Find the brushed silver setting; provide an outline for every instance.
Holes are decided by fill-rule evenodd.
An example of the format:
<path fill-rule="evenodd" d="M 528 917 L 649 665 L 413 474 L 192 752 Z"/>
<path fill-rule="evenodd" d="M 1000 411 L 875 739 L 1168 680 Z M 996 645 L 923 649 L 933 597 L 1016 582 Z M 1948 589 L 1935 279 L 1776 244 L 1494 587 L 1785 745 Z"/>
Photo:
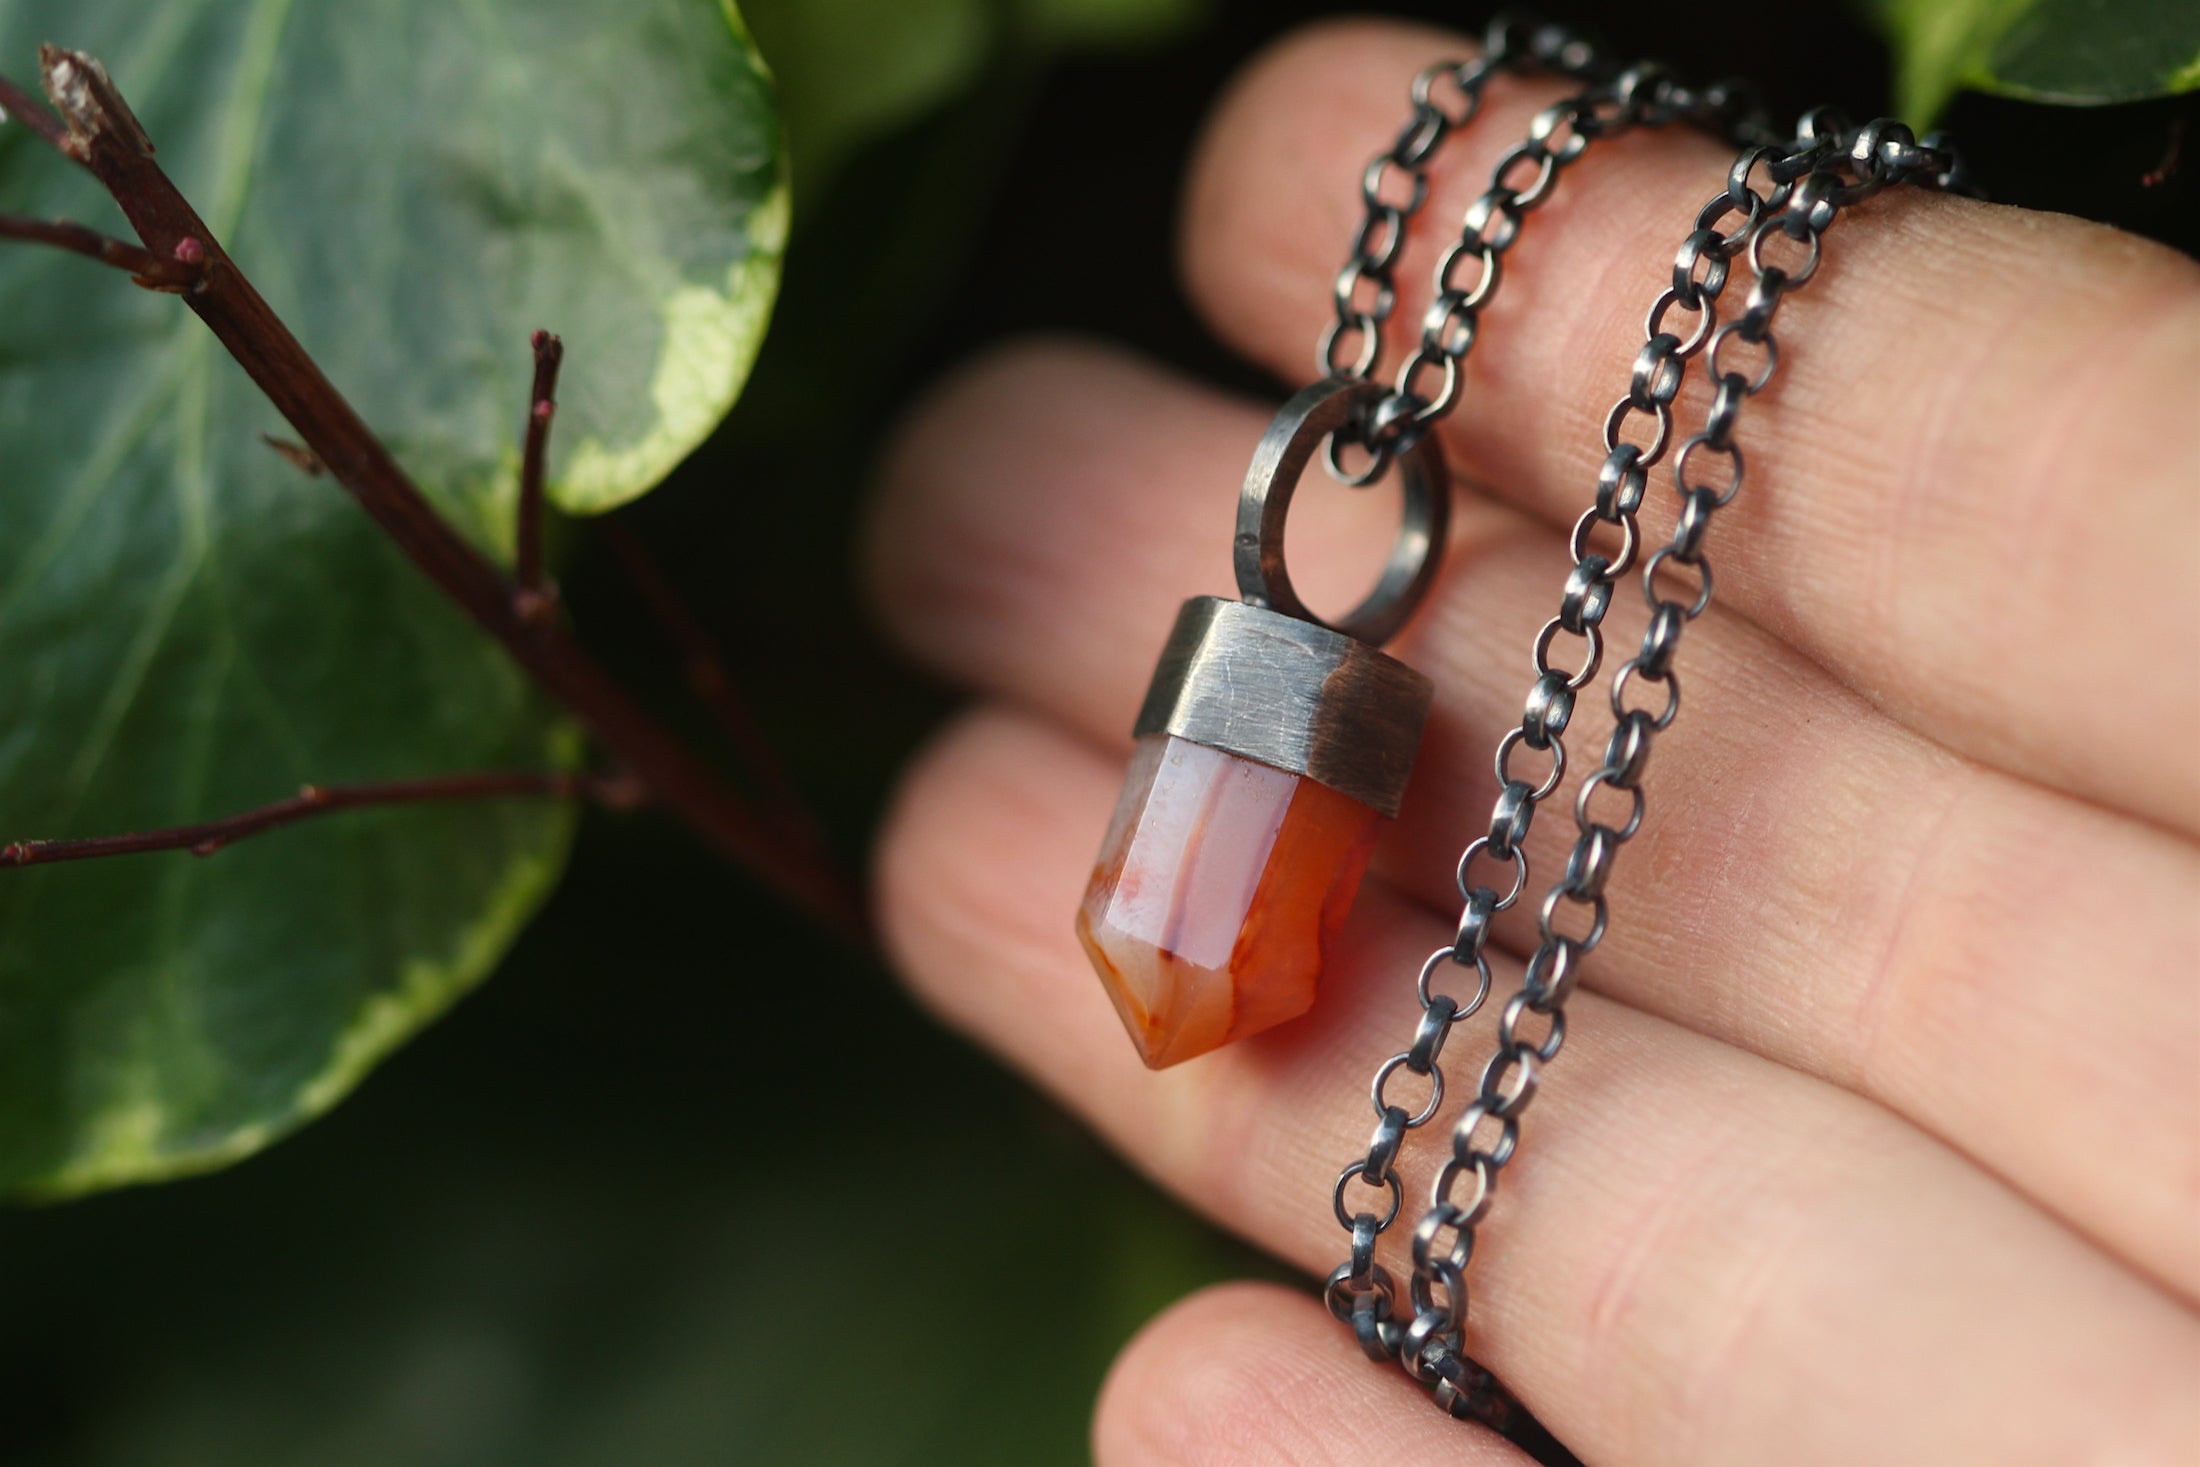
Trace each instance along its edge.
<path fill-rule="evenodd" d="M 1314 780 L 1388 816 L 1398 815 L 1434 694 L 1430 678 L 1353 637 L 1279 612 L 1223 598 L 1203 596 L 1184 602 L 1133 729 L 1137 736 L 1163 732 Z"/>

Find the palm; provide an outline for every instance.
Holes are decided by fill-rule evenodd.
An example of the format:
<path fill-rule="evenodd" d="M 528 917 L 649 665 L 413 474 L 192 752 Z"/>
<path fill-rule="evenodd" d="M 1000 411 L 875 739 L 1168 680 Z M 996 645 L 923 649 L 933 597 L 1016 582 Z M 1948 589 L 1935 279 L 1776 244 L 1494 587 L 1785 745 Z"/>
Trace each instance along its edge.
<path fill-rule="evenodd" d="M 2196 1095 L 2200 679 L 2199 274 L 2185 259 L 2093 227 L 1948 199 L 1889 197 L 1829 236 L 1825 276 L 1783 318 L 1790 354 L 1743 429 L 1751 482 L 1713 537 L 1719 596 L 1681 653 L 1686 702 L 1649 775 L 1647 825 L 1613 879 L 1613 917 L 1474 1263 L 1469 1346 L 1590 1462 L 2158 1461 L 2200 1458 L 2200 1095 Z M 1447 445 L 1468 479 L 1445 583 L 1396 651 L 1437 678 L 1439 706 L 1407 813 L 1389 839 L 1315 1014 L 1227 1052 L 1155 1076 L 1141 1069 L 1077 947 L 1069 923 L 1122 769 L 1129 717 L 1178 600 L 1227 588 L 1229 499 L 1267 413 L 1090 346 L 1022 348 L 964 374 L 919 417 L 891 466 L 875 538 L 874 578 L 893 625 L 921 655 L 990 695 L 913 771 L 881 856 L 887 932 L 912 981 L 937 1007 L 1067 1099 L 1156 1177 L 1228 1225 L 1318 1274 L 1343 1255 L 1326 1185 L 1367 1136 L 1366 1076 L 1411 1033 L 1413 971 L 1452 931 L 1451 865 L 1495 793 L 1488 752 L 1519 712 L 1529 639 L 1558 599 L 1568 525 L 1593 486 L 1602 413 L 1620 389 L 1667 261 L 1726 159 L 1704 140 L 1636 137 L 1583 164 L 1523 237 L 1475 354 Z M 1363 24 L 1283 48 L 1217 115 L 1190 188 L 1185 253 L 1191 291 L 1224 335 L 1287 377 L 1304 371 L 1369 142 L 1389 136 L 1402 82 L 1455 39 Z M 1397 1372 L 1372 1368 L 1310 1298 L 1243 1287 L 1202 1296 L 1155 1324 L 1121 1363 L 1097 1428 L 1102 1463 L 1522 1461 L 1503 1441 L 1441 1419 Z M 1292 549 L 1300 577 L 1338 603 L 1381 554 L 1388 504 L 1313 487 Z M 1439 169 L 1430 230 L 1470 195 L 1546 90 L 1503 85 Z M 1528 845 L 1537 872 L 1560 870 L 1570 822 L 1546 818 Z M 1433 1144 L 1406 1165 L 1408 1198 L 1427 1187 Z M 1603 745 L 1586 698 L 1574 746 Z M 1425 280 L 1433 232 L 1399 274 Z"/>

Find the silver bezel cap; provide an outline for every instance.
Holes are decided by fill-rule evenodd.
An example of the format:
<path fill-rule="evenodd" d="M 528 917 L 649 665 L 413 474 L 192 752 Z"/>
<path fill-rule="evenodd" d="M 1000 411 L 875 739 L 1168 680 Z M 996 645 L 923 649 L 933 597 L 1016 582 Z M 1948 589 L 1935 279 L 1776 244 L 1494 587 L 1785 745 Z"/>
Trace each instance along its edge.
<path fill-rule="evenodd" d="M 1162 732 L 1315 780 L 1390 817 L 1398 814 L 1434 694 L 1431 679 L 1363 642 L 1295 617 L 1222 597 L 1196 597 L 1182 605 L 1133 730 L 1138 736 Z"/>

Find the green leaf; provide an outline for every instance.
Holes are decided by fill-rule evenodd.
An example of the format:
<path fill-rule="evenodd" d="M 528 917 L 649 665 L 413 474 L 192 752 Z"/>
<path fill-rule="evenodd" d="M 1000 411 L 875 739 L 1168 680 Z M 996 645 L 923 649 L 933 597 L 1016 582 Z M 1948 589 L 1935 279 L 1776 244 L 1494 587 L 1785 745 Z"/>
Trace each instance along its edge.
<path fill-rule="evenodd" d="M 779 81 L 796 174 L 807 201 L 815 198 L 820 184 L 862 143 L 916 119 L 970 85 L 981 70 L 993 38 L 992 10 L 986 0 L 748 0 L 745 10 Z"/>
<path fill-rule="evenodd" d="M 1118 47 L 1146 45 L 1171 38 L 1206 15 L 1209 0 L 1015 0 L 1015 22 L 1020 32 L 1050 47 Z"/>
<path fill-rule="evenodd" d="M 1931 124 L 1957 90 L 1967 88 L 2051 103 L 2094 104 L 2129 102 L 2200 88 L 2200 6 L 2189 0 L 1874 0 L 1875 8 L 1897 51 L 1897 94 L 1902 115 L 1921 126 Z"/>
<path fill-rule="evenodd" d="M 505 559 L 535 325 L 567 338 L 552 492 L 568 509 L 600 510 L 644 492 L 716 423 L 741 387 L 775 291 L 788 199 L 768 78 L 730 6 L 702 0 L 381 0 L 369 7 L 304 0 L 0 0 L 0 66 L 22 80 L 46 40 L 99 54 L 159 146 L 162 161 L 322 365 L 463 531 Z M 182 305 L 73 256 L 0 246 L 0 840 L 110 833 L 207 819 L 326 783 L 572 763 L 578 739 L 485 639 L 445 604 L 329 480 L 305 478 L 258 441 L 281 420 Z M 52 1196 L 205 1168 L 245 1155 L 334 1102 L 376 1062 L 487 972 L 562 869 L 572 813 L 523 798 L 471 807 L 334 816 L 247 841 L 202 862 L 177 853 L 0 872 L 0 1190 Z M 117 213 L 82 174 L 11 127 L 0 131 L 0 208 L 122 229 Z"/>
<path fill-rule="evenodd" d="M 779 78 L 797 175 L 808 200 L 861 145 L 918 120 L 974 86 L 991 62 L 1010 52 L 1039 58 L 1070 47 L 1123 47 L 1154 43 L 1180 31 L 1206 11 L 1209 0 L 749 0 L 744 8 Z"/>

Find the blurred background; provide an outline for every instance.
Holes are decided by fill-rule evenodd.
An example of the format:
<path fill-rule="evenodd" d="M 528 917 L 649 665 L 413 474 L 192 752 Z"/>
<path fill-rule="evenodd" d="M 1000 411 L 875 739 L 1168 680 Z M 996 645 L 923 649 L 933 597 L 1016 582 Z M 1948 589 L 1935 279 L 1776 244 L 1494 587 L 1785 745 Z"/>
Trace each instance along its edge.
<path fill-rule="evenodd" d="M 1151 1312 L 1204 1281 L 1279 1271 L 1155 1194 L 1042 1099 L 914 1010 L 879 964 L 803 927 L 667 825 L 592 816 L 562 889 L 490 983 L 396 1057 L 330 1117 L 232 1172 L 0 1216 L 0 1462 L 31 1467 L 709 1464 L 1070 1464 L 1084 1461 L 1087 1410 L 1112 1352 Z M 1172 280 L 1171 213 L 1188 142 L 1217 88 L 1253 51 L 1326 7 L 1268 0 L 1093 6 L 981 0 L 938 8 L 906 35 L 819 0 L 745 6 L 809 134 L 797 137 L 798 222 L 781 305 L 754 382 L 729 422 L 666 486 L 624 516 L 732 651 L 736 675 L 849 861 L 859 862 L 899 764 L 954 701 L 895 662 L 865 621 L 848 570 L 871 460 L 903 404 L 942 368 L 1016 332 L 1089 330 L 1254 391 L 1277 391 L 1207 341 Z M 1995 198 L 2110 220 L 2193 249 L 2200 240 L 2190 166 L 2176 166 L 2192 100 L 2078 111 L 1966 96 L 1950 116 Z M 1746 19 L 1699 27 L 1674 7 L 1581 3 L 1546 10 L 1695 76 L 1751 75 L 1781 116 L 1825 100 L 1867 116 L 1887 105 L 1889 58 L 1862 17 L 1830 7 L 1761 6 Z M 676 670 L 617 568 L 579 534 L 565 584 L 585 634 L 681 715 Z M 919 55 L 894 86 L 848 85 L 866 50 Z M 1487 18 L 1481 6 L 1425 4 L 1389 8 L 1468 28 Z"/>

